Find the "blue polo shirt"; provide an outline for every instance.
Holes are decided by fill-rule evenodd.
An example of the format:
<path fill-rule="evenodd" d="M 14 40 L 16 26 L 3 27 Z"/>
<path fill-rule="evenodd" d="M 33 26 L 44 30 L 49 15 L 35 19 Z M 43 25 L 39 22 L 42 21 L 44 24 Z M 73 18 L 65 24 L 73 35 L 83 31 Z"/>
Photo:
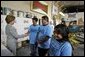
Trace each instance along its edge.
<path fill-rule="evenodd" d="M 67 42 L 60 42 L 53 38 L 52 37 L 51 42 L 49 51 L 48 55 L 49 53 L 49 56 L 72 56 L 72 47 L 70 43 L 66 41 Z"/>
<path fill-rule="evenodd" d="M 39 29 L 39 25 L 33 26 L 35 25 L 31 25 L 28 29 L 30 33 L 29 34 L 29 38 L 30 44 L 35 44 L 35 43 L 37 40 L 36 36 Z"/>
<path fill-rule="evenodd" d="M 50 47 L 50 43 L 51 39 L 50 37 L 52 37 L 52 31 L 53 33 L 52 28 L 49 24 L 45 26 L 41 25 L 39 31 L 38 40 L 45 38 L 43 37 L 45 36 L 49 36 L 49 39 L 43 43 L 42 44 L 38 44 L 38 47 L 48 49 Z"/>

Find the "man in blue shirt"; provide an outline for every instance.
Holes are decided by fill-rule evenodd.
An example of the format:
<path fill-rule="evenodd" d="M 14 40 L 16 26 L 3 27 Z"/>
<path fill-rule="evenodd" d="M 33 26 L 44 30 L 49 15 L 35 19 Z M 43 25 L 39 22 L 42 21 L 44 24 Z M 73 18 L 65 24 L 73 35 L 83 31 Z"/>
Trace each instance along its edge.
<path fill-rule="evenodd" d="M 39 56 L 45 56 L 46 55 L 48 50 L 49 50 L 51 38 L 52 36 L 52 28 L 49 24 L 49 20 L 47 16 L 43 16 L 42 19 L 42 24 L 39 29 L 38 42 L 38 50 Z"/>
<path fill-rule="evenodd" d="M 37 24 L 38 18 L 35 17 L 33 18 L 32 19 L 33 24 L 29 27 L 28 34 L 29 32 L 29 40 L 31 53 L 30 55 L 32 56 L 36 56 L 36 52 L 37 46 L 36 44 L 37 40 L 37 34 L 39 29 L 39 25 Z"/>

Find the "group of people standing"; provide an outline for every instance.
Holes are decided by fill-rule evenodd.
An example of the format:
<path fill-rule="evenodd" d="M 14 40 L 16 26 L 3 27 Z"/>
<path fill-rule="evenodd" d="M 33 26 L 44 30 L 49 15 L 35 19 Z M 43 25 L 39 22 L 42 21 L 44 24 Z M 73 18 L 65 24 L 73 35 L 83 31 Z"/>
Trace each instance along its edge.
<path fill-rule="evenodd" d="M 37 22 L 38 22 L 38 18 L 37 17 L 33 17 L 32 19 L 32 23 L 34 24 L 30 25 L 29 29 L 28 27 L 28 32 L 24 34 L 20 35 L 18 35 L 16 29 L 12 26 L 15 22 L 15 17 L 11 15 L 8 15 L 5 20 L 6 20 L 7 26 L 6 25 L 6 30 L 7 40 L 8 38 L 7 43 L 8 45 L 7 46 L 16 56 L 16 47 L 17 41 L 15 41 L 19 38 L 20 38 L 24 37 L 29 36 L 29 41 L 31 54 L 29 55 L 33 56 L 37 56 L 36 54 L 38 50 L 38 56 L 70 56 L 72 55 L 72 47 L 69 41 L 68 37 L 68 33 L 69 33 L 66 26 L 62 24 L 59 24 L 54 27 L 54 32 L 53 30 L 49 23 L 49 18 L 46 16 L 42 16 L 42 25 L 38 25 Z"/>

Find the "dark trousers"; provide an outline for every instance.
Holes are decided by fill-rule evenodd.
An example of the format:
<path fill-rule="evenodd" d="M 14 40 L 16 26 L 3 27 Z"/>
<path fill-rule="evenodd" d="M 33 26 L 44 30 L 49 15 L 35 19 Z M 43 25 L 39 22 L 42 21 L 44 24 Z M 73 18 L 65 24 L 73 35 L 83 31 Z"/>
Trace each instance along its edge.
<path fill-rule="evenodd" d="M 31 55 L 30 53 L 31 56 L 36 56 L 37 50 L 37 46 L 34 44 L 30 44 Z"/>
<path fill-rule="evenodd" d="M 38 47 L 38 52 L 39 56 L 45 56 L 48 52 L 49 49 L 45 49 Z"/>

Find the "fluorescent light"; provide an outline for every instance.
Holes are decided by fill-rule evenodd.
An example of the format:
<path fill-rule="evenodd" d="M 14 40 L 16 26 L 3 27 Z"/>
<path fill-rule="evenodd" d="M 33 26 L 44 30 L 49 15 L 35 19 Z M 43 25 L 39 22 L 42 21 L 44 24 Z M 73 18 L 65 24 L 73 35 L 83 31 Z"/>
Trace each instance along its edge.
<path fill-rule="evenodd" d="M 65 16 L 62 12 L 58 12 L 63 16 Z"/>

